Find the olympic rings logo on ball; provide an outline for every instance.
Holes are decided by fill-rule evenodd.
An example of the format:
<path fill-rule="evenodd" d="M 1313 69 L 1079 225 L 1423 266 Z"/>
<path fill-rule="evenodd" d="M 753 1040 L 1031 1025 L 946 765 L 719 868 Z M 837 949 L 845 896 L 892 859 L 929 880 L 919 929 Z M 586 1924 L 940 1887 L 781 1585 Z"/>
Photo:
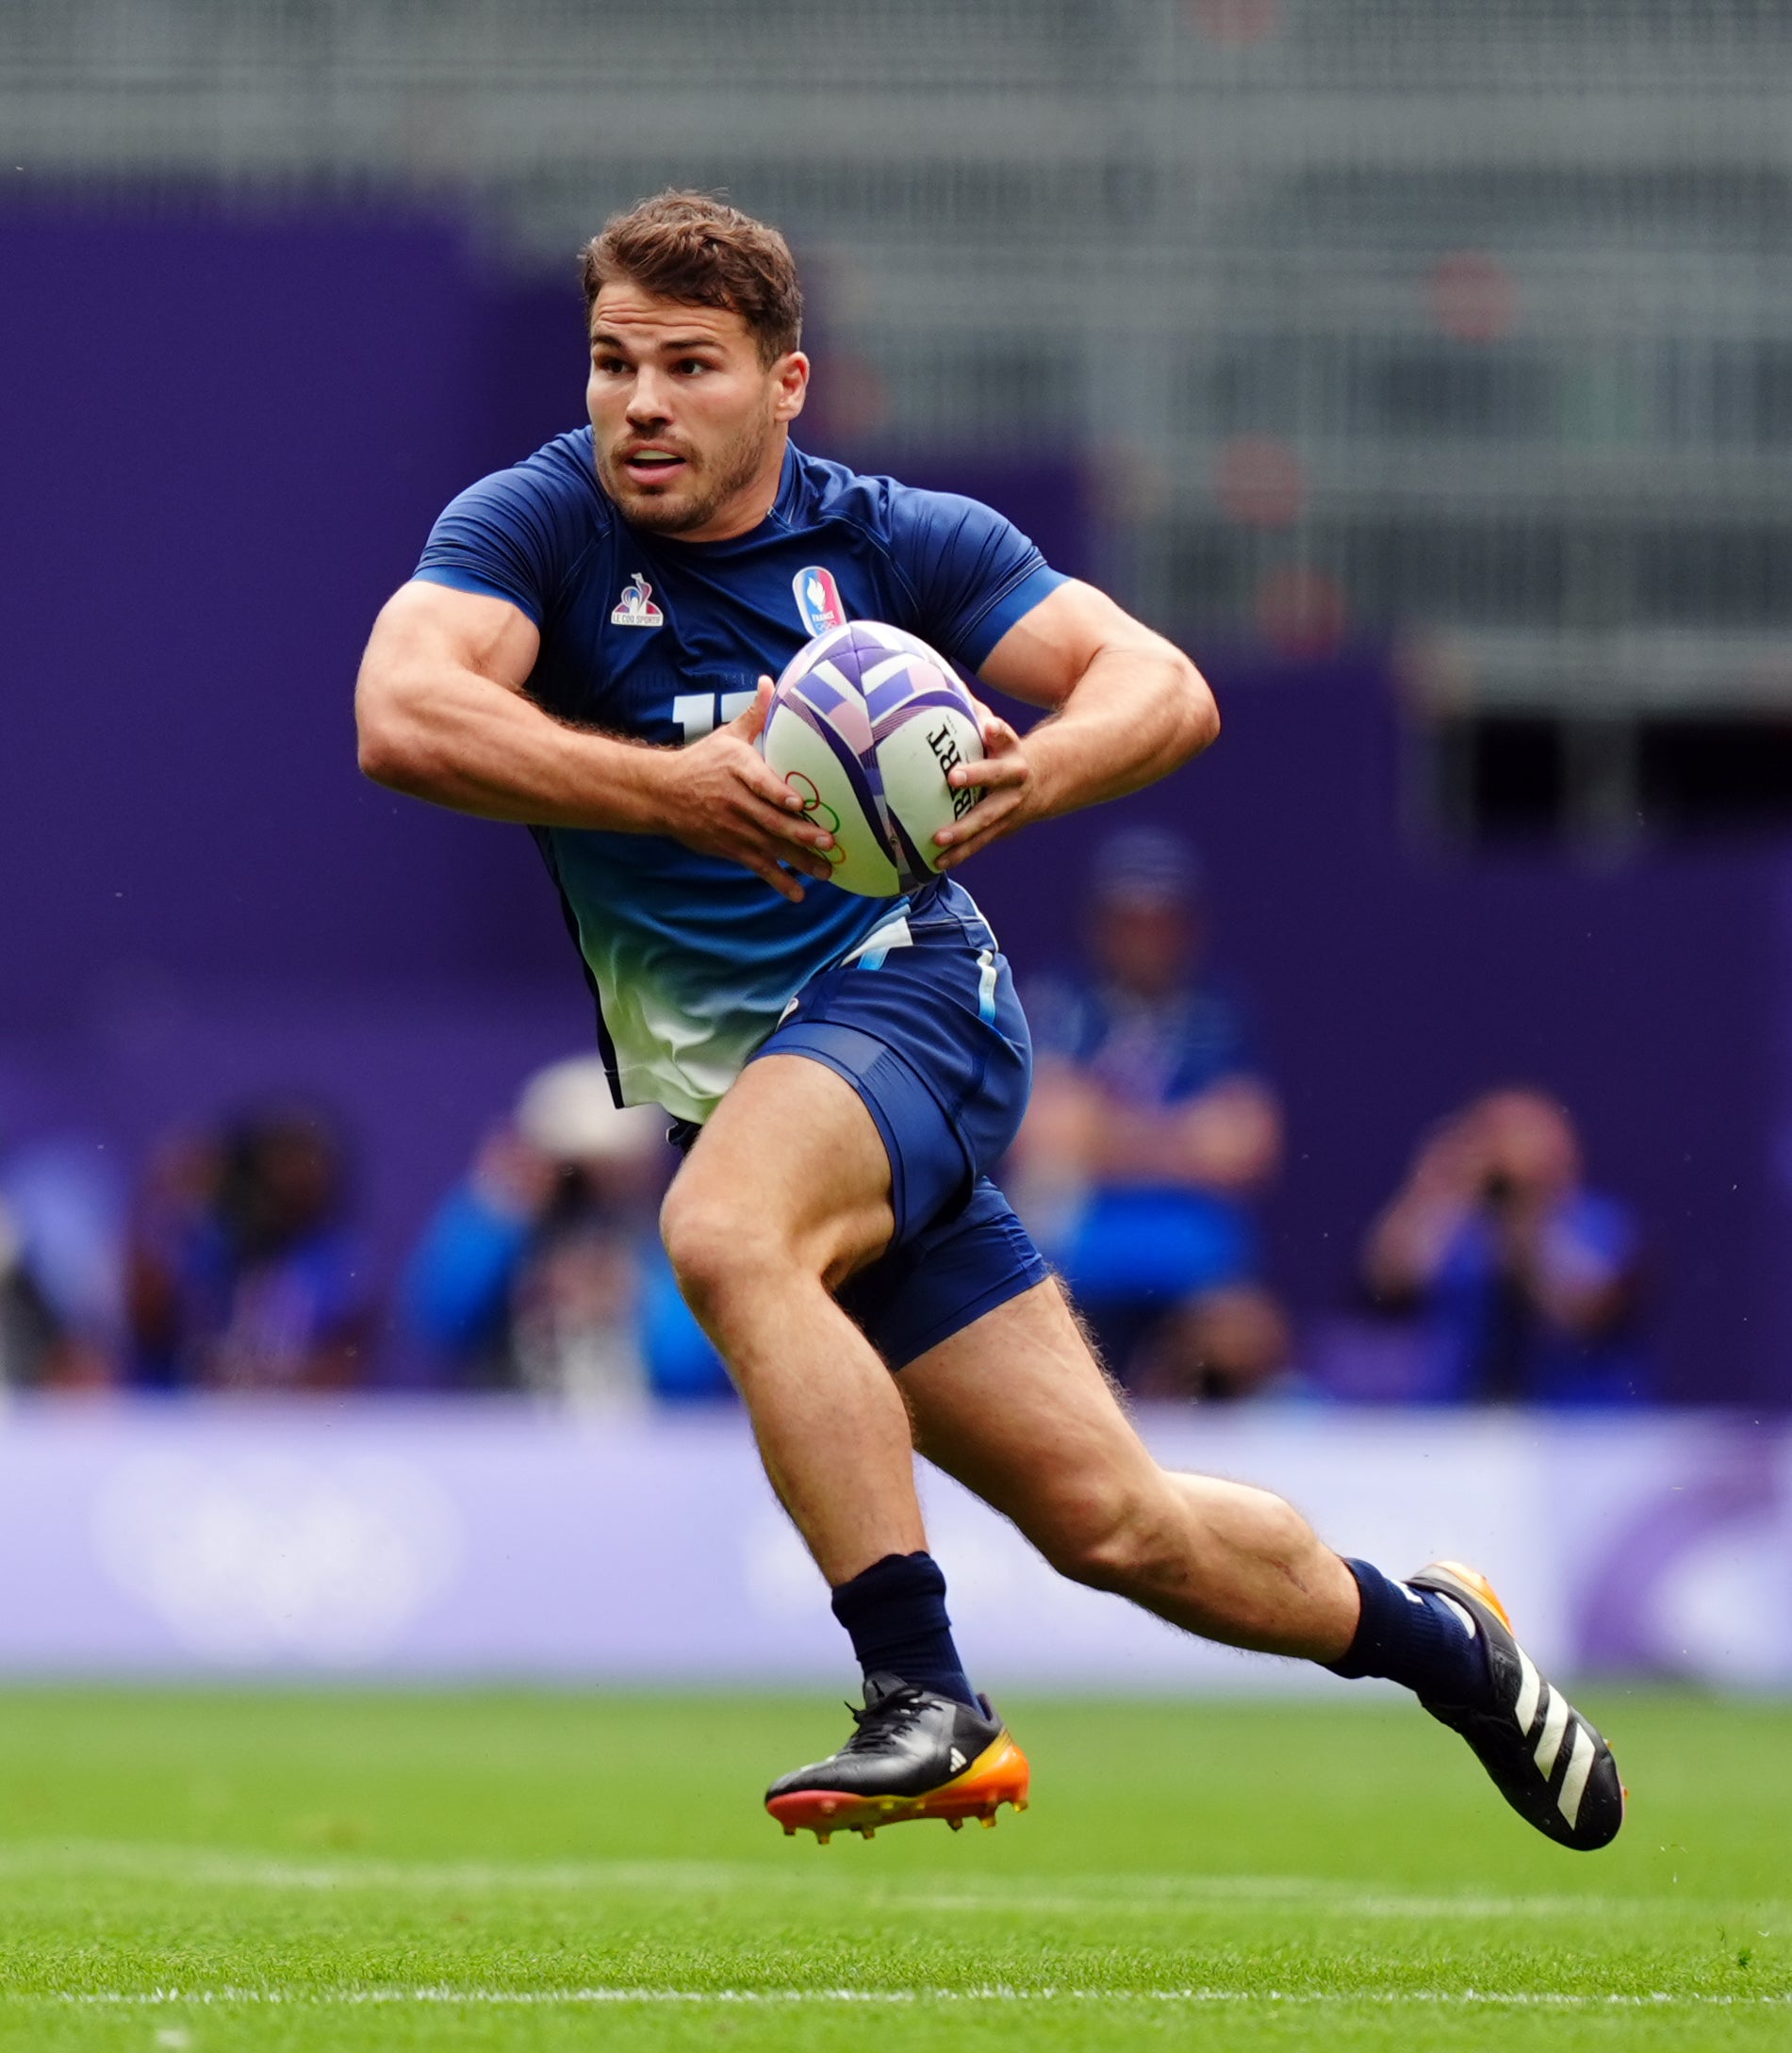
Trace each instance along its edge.
<path fill-rule="evenodd" d="M 821 851 L 831 863 L 836 865 L 846 860 L 846 855 L 837 839 L 840 822 L 838 813 L 823 800 L 814 781 L 800 771 L 786 772 L 784 781 L 801 799 L 803 815 L 814 820 L 836 838 L 833 846 Z"/>

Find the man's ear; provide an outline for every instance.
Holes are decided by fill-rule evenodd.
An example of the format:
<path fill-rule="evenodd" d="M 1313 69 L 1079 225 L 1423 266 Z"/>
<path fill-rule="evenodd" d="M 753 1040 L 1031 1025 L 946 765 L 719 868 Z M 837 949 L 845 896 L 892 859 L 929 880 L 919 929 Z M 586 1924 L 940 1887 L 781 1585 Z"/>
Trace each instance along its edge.
<path fill-rule="evenodd" d="M 804 408 L 811 369 L 810 361 L 801 351 L 792 351 L 780 360 L 775 372 L 778 387 L 778 396 L 774 411 L 774 419 L 786 422 L 796 419 Z"/>

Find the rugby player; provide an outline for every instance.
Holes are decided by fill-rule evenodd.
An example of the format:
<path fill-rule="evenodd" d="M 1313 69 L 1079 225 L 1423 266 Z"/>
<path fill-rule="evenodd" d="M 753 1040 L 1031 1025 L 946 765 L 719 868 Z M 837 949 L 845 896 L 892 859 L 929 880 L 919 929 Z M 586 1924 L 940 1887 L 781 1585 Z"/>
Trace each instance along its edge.
<path fill-rule="evenodd" d="M 371 779 L 426 800 L 533 828 L 600 1005 L 600 1040 L 620 1102 L 664 1106 L 687 1154 L 664 1205 L 663 1234 L 682 1290 L 739 1384 L 769 1478 L 820 1568 L 864 1672 L 864 1705 L 840 1751 L 775 1782 L 765 1802 L 788 1831 L 982 1815 L 1027 1798 L 1026 1759 L 960 1660 L 915 1495 L 916 1448 L 1012 1520 L 1058 1569 L 1207 1638 L 1401 1683 L 1466 1738 L 1511 1805 L 1554 1841 L 1590 1849 L 1618 1831 L 1624 1800 L 1609 1749 L 1521 1651 L 1489 1585 L 1463 1566 L 1439 1563 L 1402 1582 L 1331 1552 L 1288 1504 L 1257 1488 L 1159 1469 L 1134 1432 L 1056 1282 L 989 1174 L 1017 1131 L 1029 1082 L 1029 1042 L 1006 963 L 957 871 L 997 838 L 1163 778 L 1218 733 L 1213 698 L 1189 659 L 1093 586 L 1054 573 L 1025 536 L 989 508 L 807 456 L 789 438 L 809 381 L 797 270 L 779 233 L 706 196 L 669 191 L 613 219 L 584 249 L 589 421 L 454 500 L 372 632 L 357 687 L 360 764 Z M 1046 714 L 1026 735 L 986 712 L 986 760 L 951 773 L 978 800 L 938 838 L 941 877 L 901 900 L 873 902 L 829 886 L 828 840 L 754 749 L 776 674 L 812 635 L 854 617 L 912 631 L 985 683 Z"/>

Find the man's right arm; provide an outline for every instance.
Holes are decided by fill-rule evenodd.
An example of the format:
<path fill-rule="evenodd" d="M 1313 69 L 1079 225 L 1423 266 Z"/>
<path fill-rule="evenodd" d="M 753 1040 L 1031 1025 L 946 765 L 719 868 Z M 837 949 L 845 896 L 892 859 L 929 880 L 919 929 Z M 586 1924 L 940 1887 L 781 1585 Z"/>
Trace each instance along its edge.
<path fill-rule="evenodd" d="M 765 717 L 768 685 L 740 717 L 686 749 L 660 748 L 566 726 L 543 712 L 523 691 L 540 650 L 539 630 L 518 607 L 495 597 L 417 580 L 399 590 L 377 619 L 358 676 L 355 705 L 361 769 L 372 781 L 485 819 L 669 835 L 692 848 L 740 863 L 792 899 L 801 899 L 801 885 L 781 864 L 827 878 L 826 836 L 802 816 L 799 800 L 769 769 L 751 744 Z"/>
<path fill-rule="evenodd" d="M 1396 1307 L 1415 1304 L 1430 1290 L 1457 1238 L 1477 1208 L 1485 1175 L 1485 1153 L 1469 1117 L 1457 1115 L 1422 1141 L 1404 1184 L 1372 1225 L 1365 1242 L 1361 1265 L 1363 1278 L 1375 1301 Z"/>

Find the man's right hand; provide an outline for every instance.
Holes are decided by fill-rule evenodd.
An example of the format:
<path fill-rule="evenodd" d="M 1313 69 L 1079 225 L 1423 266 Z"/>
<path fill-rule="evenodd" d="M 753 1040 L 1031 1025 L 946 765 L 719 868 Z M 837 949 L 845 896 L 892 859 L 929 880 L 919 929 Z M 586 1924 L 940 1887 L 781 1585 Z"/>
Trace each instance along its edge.
<path fill-rule="evenodd" d="M 363 661 L 356 699 L 361 767 L 376 783 L 483 817 L 540 826 L 667 835 L 692 849 L 740 864 L 795 903 L 805 895 L 795 871 L 825 879 L 832 836 L 803 813 L 801 800 L 767 765 L 753 745 L 769 713 L 773 683 L 762 677 L 752 704 L 727 726 L 682 748 L 653 747 L 562 724 L 529 699 L 524 689 L 539 656 L 540 632 L 533 621 L 510 601 L 413 580 L 383 608 Z"/>
<path fill-rule="evenodd" d="M 831 866 L 823 851 L 832 846 L 832 836 L 804 815 L 800 798 L 768 766 L 754 745 L 767 716 L 772 694 L 772 681 L 762 677 L 753 703 L 733 720 L 681 750 L 665 752 L 662 830 L 697 852 L 718 856 L 746 867 L 795 903 L 803 900 L 804 888 L 791 868 L 822 880 L 831 876 Z"/>

